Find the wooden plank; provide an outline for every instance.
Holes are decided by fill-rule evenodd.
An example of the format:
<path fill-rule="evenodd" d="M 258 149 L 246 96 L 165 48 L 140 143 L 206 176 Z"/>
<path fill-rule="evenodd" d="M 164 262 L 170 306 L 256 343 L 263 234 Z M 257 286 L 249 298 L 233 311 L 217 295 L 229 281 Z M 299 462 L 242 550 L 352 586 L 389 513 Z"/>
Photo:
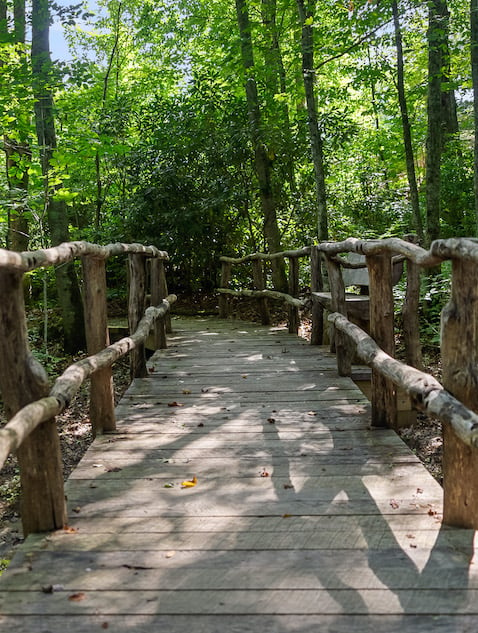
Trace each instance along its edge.
<path fill-rule="evenodd" d="M 339 615 L 328 616 L 322 615 L 271 615 L 267 616 L 258 614 L 239 615 L 194 615 L 194 633 L 223 633 L 228 630 L 237 633 L 250 633 L 257 630 L 263 633 L 274 633 L 289 631 L 319 631 L 323 633 L 349 633 L 353 631 L 373 631 L 377 633 L 416 633 L 461 633 L 474 631 L 476 620 L 474 615 L 461 616 L 457 615 L 446 616 L 430 615 L 417 616 L 412 613 L 396 615 L 359 615 L 355 616 Z M 62 633 L 74 630 L 80 633 L 88 633 L 102 629 L 109 629 L 113 631 L 133 631 L 137 633 L 148 633 L 160 631 L 167 631 L 177 633 L 191 633 L 191 617 L 182 615 L 111 615 L 105 616 L 100 614 L 75 616 L 50 616 L 43 614 L 19 616 L 0 616 L 0 623 L 5 630 L 13 630 L 17 633 L 28 633 L 45 630 L 51 633 Z"/>
<path fill-rule="evenodd" d="M 156 587 L 166 587 L 171 590 L 234 590 L 247 588 L 254 590 L 340 589 L 346 587 L 357 591 L 383 589 L 384 584 L 374 569 L 368 567 L 366 552 L 359 553 L 355 550 L 332 549 L 323 551 L 302 550 L 298 549 L 280 551 L 280 556 L 269 550 L 261 552 L 251 551 L 240 558 L 237 551 L 208 550 L 201 557 L 196 550 L 159 550 L 150 552 L 149 558 L 144 551 L 70 551 L 66 552 L 48 551 L 34 552 L 30 559 L 20 556 L 22 565 L 12 570 L 9 586 L 10 591 L 39 591 L 45 582 L 63 587 L 62 591 L 108 591 L 125 589 L 133 584 L 137 590 L 146 590 Z M 478 589 L 478 574 L 473 574 L 467 579 L 465 556 L 461 556 L 461 568 L 456 564 L 444 564 L 441 574 L 423 573 L 411 573 L 413 565 L 424 560 L 426 552 L 422 551 L 413 561 L 405 555 L 398 556 L 390 549 L 372 550 L 376 565 L 382 570 L 382 578 L 387 575 L 387 588 L 393 591 L 407 589 Z M 438 555 L 446 560 L 451 549 L 441 548 Z M 83 568 L 86 572 L 78 576 L 78 568 Z M 185 568 L 191 570 L 185 575 Z"/>
<path fill-rule="evenodd" d="M 370 613 L 387 615 L 408 612 L 417 615 L 448 615 L 456 613 L 457 600 L 461 602 L 461 613 L 478 616 L 478 590 L 469 589 L 465 591 L 447 589 L 421 590 L 401 590 L 398 596 L 386 589 L 356 591 L 352 589 L 302 590 L 265 590 L 260 592 L 248 590 L 183 590 L 179 591 L 150 589 L 141 591 L 122 590 L 114 591 L 85 591 L 78 604 L 73 606 L 77 613 L 94 615 L 100 612 L 105 615 L 126 614 L 131 615 L 178 614 L 189 614 L 195 617 L 204 614 L 227 614 L 240 616 L 245 613 L 259 613 L 268 615 L 285 614 L 305 614 L 338 615 L 343 614 L 366 615 Z M 0 594 L 0 610 L 5 615 L 18 615 L 22 614 L 49 615 L 71 613 L 72 603 L 65 592 L 55 592 L 51 594 L 26 592 L 15 592 L 15 603 L 8 599 L 10 594 Z"/>

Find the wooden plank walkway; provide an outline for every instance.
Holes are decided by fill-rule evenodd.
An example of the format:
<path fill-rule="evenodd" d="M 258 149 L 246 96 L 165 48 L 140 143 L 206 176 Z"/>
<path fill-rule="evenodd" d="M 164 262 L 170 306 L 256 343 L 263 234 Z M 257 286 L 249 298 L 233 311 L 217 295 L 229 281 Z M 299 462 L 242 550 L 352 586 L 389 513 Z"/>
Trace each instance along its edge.
<path fill-rule="evenodd" d="M 105 630 L 140 633 L 282 633 L 409 632 L 476 632 L 478 608 L 478 572 L 474 563 L 474 531 L 448 529 L 440 526 L 441 489 L 394 432 L 369 428 L 368 404 L 350 379 L 337 377 L 334 358 L 322 348 L 316 348 L 280 329 L 206 319 L 175 319 L 168 349 L 156 353 L 149 363 L 150 376 L 134 382 L 118 407 L 118 433 L 97 438 L 69 480 L 67 488 L 71 530 L 28 537 L 0 582 L 0 630 L 21 633 L 75 633 Z M 181 482 L 197 477 L 197 485 L 182 489 Z"/>

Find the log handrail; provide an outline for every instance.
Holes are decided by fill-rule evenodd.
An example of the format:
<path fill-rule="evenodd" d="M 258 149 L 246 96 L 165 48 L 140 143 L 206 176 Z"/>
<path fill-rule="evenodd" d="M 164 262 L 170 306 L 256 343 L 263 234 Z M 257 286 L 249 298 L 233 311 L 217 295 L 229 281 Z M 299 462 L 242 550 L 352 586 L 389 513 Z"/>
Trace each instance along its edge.
<path fill-rule="evenodd" d="M 478 245 L 476 238 L 452 238 L 433 241 L 428 251 L 411 241 L 394 238 L 371 240 L 349 238 L 339 242 L 324 242 L 302 249 L 274 254 L 274 258 L 287 254 L 297 257 L 310 254 L 311 265 L 312 321 L 311 344 L 322 343 L 323 325 L 323 309 L 318 299 L 314 302 L 314 294 L 323 291 L 322 262 L 326 263 L 331 294 L 332 312 L 328 320 L 334 326 L 338 373 L 349 376 L 354 352 L 372 368 L 372 426 L 396 426 L 396 386 L 403 388 L 411 397 L 416 407 L 431 414 L 443 422 L 444 444 L 443 466 L 444 496 L 444 524 L 478 529 Z M 435 268 L 448 259 L 452 261 L 452 287 L 450 301 L 442 310 L 441 345 L 443 373 L 443 385 L 422 370 L 418 333 L 419 277 L 421 269 Z M 344 286 L 340 266 L 356 268 L 355 263 L 350 266 L 339 256 L 345 253 L 364 254 L 369 274 L 370 334 L 348 320 Z M 397 258 L 405 259 L 407 268 L 407 289 L 402 314 L 407 351 L 407 365 L 394 359 L 393 307 L 391 265 Z M 253 260 L 267 260 L 272 256 L 256 253 L 242 258 L 220 258 L 228 269 L 223 278 L 230 282 L 230 265 Z M 249 296 L 264 296 L 265 291 L 249 291 Z M 220 289 L 220 293 L 241 294 L 245 292 Z"/>
<path fill-rule="evenodd" d="M 0 337 L 0 385 L 8 421 L 0 431 L 0 469 L 10 453 L 17 451 L 22 489 L 22 521 L 24 534 L 61 528 L 67 522 L 59 437 L 54 417 L 67 408 L 85 380 L 90 378 L 90 417 L 93 433 L 116 430 L 111 365 L 121 357 L 130 353 L 131 377 L 144 376 L 146 371 L 144 344 L 151 330 L 157 348 L 166 347 L 165 333 L 169 328 L 168 318 L 171 305 L 175 302 L 177 296 L 168 294 L 164 265 L 169 258 L 167 253 L 152 246 L 119 243 L 103 246 L 86 242 L 68 242 L 52 248 L 21 253 L 0 249 L 0 287 L 2 295 L 0 306 L 0 327 L 4 329 Z M 83 303 L 88 356 L 69 366 L 50 388 L 45 370 L 29 351 L 23 288 L 23 274 L 39 268 L 58 265 L 81 258 L 83 273 Z M 128 287 L 128 315 L 130 335 L 111 345 L 108 338 L 106 300 L 106 259 L 126 254 L 129 266 Z M 145 309 L 147 260 L 151 260 L 151 306 Z"/>
<path fill-rule="evenodd" d="M 144 342 L 157 319 L 165 317 L 171 306 L 176 300 L 176 295 L 170 295 L 157 306 L 151 306 L 146 309 L 144 316 L 135 332 L 131 336 L 125 337 L 94 355 L 85 358 L 69 366 L 55 381 L 48 395 L 25 406 L 16 413 L 0 431 L 0 468 L 2 468 L 9 454 L 17 450 L 23 441 L 39 424 L 62 413 L 70 404 L 84 382 L 96 372 L 104 368 L 109 367 L 120 358 L 126 355 L 140 343 Z"/>
<path fill-rule="evenodd" d="M 222 265 L 221 278 L 221 287 L 217 288 L 219 295 L 219 316 L 226 319 L 230 313 L 229 296 L 250 297 L 258 300 L 262 324 L 266 325 L 270 323 L 270 318 L 267 299 L 271 299 L 284 302 L 288 307 L 288 325 L 290 333 L 297 333 L 299 325 L 298 310 L 309 307 L 309 300 L 299 298 L 299 271 L 298 262 L 302 257 L 310 258 L 313 246 L 308 246 L 295 250 L 289 250 L 272 253 L 254 253 L 238 258 L 221 256 L 220 261 Z M 264 287 L 263 263 L 271 262 L 277 259 L 289 259 L 288 293 Z M 233 264 L 253 263 L 252 277 L 255 290 L 248 289 L 235 290 L 228 287 L 231 279 L 231 269 Z"/>

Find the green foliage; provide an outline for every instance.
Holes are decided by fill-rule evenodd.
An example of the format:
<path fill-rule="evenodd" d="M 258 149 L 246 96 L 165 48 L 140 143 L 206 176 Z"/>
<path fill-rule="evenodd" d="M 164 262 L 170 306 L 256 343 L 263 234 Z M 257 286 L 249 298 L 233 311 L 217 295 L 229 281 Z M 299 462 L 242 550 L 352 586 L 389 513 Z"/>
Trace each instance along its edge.
<path fill-rule="evenodd" d="M 20 178 L 26 168 L 30 179 L 28 191 L 20 195 L 0 172 L 0 240 L 6 245 L 8 218 L 20 203 L 29 222 L 31 247 L 45 246 L 49 239 L 44 227 L 49 198 L 67 203 L 72 237 L 100 242 L 119 241 L 149 242 L 170 251 L 175 290 L 212 290 L 217 282 L 219 256 L 265 249 L 260 200 L 251 144 L 234 4 L 215 0 L 99 0 L 97 16 L 87 12 L 78 4 L 68 8 L 52 6 L 65 28 L 72 59 L 54 63 L 48 79 L 54 89 L 58 143 L 47 179 L 42 174 L 33 121 L 32 81 L 27 49 L 4 36 L 0 45 L 0 121 L 2 132 L 31 145 L 32 161 L 22 157 L 10 168 L 10 179 Z M 315 87 L 320 130 L 322 134 L 331 239 L 401 235 L 413 230 L 396 85 L 396 55 L 389 2 L 319 0 L 308 20 L 313 31 L 316 58 Z M 316 236 L 317 206 L 301 68 L 300 26 L 295 2 L 248 0 L 263 132 L 283 245 L 291 248 L 308 242 Z M 461 0 L 450 4 L 451 86 L 461 90 L 458 109 L 461 137 L 448 146 L 442 165 L 442 230 L 444 237 L 474 233 L 472 166 L 473 114 L 464 89 L 469 89 L 468 4 Z M 427 4 L 409 0 L 399 3 L 405 58 L 405 84 L 419 183 L 422 199 L 425 163 L 427 68 Z M 114 296 L 123 296 L 124 268 L 110 272 Z M 32 296 L 39 297 L 42 281 L 32 276 Z"/>

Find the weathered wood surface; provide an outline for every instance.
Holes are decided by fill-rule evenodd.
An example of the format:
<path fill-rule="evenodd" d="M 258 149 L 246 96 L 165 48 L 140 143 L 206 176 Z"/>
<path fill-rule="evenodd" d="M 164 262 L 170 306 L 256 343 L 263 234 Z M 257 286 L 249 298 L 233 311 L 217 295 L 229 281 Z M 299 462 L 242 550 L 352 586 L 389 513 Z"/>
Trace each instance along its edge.
<path fill-rule="evenodd" d="M 106 629 L 117 632 L 224 633 L 267 633 L 306 632 L 347 633 L 351 631 L 456 633 L 475 629 L 478 610 L 478 571 L 474 567 L 474 532 L 440 526 L 442 489 L 390 429 L 371 429 L 368 405 L 350 380 L 336 375 L 335 358 L 321 348 L 311 347 L 284 330 L 205 320 L 174 321 L 168 349 L 158 351 L 149 363 L 148 377 L 134 382 L 117 409 L 118 432 L 97 439 L 67 483 L 70 530 L 29 537 L 0 581 L 0 630 L 87 633 Z M 196 476 L 196 486 L 182 489 L 181 483 Z M 328 389 L 335 397 L 323 399 Z"/>

